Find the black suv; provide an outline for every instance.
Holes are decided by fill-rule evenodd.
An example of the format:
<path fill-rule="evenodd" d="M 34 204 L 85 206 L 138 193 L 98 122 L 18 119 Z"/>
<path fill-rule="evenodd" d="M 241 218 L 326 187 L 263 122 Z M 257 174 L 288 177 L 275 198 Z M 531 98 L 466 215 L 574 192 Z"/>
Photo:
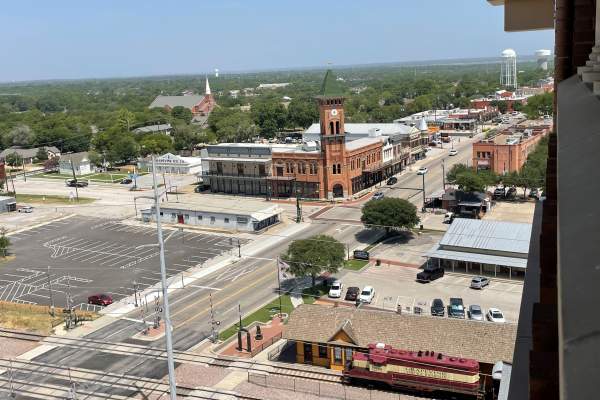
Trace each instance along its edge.
<path fill-rule="evenodd" d="M 441 268 L 431 268 L 425 269 L 417 274 L 416 279 L 419 282 L 429 282 L 442 277 L 444 276 L 444 269 L 440 267 Z"/>
<path fill-rule="evenodd" d="M 450 298 L 450 301 L 448 307 L 448 316 L 451 317 L 456 318 L 460 318 L 464 319 L 465 317 L 465 311 L 462 298 Z"/>
<path fill-rule="evenodd" d="M 445 314 L 445 307 L 443 301 L 440 299 L 435 299 L 432 301 L 431 310 L 431 315 L 434 316 L 439 316 L 443 317 Z"/>
<path fill-rule="evenodd" d="M 80 180 L 70 179 L 65 181 L 67 187 L 78 187 L 80 188 L 89 186 L 87 181 Z"/>
<path fill-rule="evenodd" d="M 399 180 L 395 177 L 393 176 L 389 178 L 388 177 L 386 184 L 389 185 L 393 185 L 397 183 L 398 181 Z"/>

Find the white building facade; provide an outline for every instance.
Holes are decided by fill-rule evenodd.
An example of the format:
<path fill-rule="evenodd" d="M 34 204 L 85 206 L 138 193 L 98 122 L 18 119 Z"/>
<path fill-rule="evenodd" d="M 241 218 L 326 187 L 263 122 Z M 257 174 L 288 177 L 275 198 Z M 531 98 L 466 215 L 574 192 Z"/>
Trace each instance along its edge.
<path fill-rule="evenodd" d="M 202 161 L 200 157 L 186 157 L 175 155 L 171 153 L 167 153 L 155 159 L 156 173 L 179 174 L 202 174 Z M 139 169 L 148 172 L 152 172 L 152 162 L 150 158 L 146 158 L 139 161 L 138 164 Z"/>

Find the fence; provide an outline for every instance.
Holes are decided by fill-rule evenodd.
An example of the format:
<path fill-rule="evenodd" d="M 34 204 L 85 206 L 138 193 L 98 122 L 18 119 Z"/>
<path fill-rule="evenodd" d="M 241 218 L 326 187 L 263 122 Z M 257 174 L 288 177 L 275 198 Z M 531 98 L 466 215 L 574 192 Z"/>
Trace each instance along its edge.
<path fill-rule="evenodd" d="M 282 335 L 282 333 L 281 332 L 269 339 L 270 340 L 265 341 L 258 346 L 252 349 L 251 354 L 252 358 L 253 357 L 264 350 L 264 349 L 269 347 L 274 343 L 280 339 L 281 339 Z"/>
<path fill-rule="evenodd" d="M 248 373 L 248 382 L 260 386 L 270 389 L 291 391 L 299 393 L 305 393 L 321 397 L 331 398 L 345 400 L 407 400 L 413 398 L 404 394 L 379 390 L 375 390 L 365 387 L 350 386 L 345 384 L 313 380 L 265 373 L 249 372 Z M 282 394 L 272 394 L 281 398 L 287 397 Z"/>

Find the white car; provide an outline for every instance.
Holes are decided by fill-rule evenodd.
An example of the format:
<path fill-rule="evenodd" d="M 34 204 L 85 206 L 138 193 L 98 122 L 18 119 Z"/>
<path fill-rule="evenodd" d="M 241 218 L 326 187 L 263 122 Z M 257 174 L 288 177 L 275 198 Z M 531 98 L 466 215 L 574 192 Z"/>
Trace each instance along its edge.
<path fill-rule="evenodd" d="M 361 293 L 359 297 L 359 301 L 362 303 L 371 303 L 375 295 L 375 289 L 371 286 L 365 286 L 361 292 Z"/>
<path fill-rule="evenodd" d="M 330 288 L 328 295 L 329 297 L 334 298 L 340 298 L 343 290 L 343 285 L 341 281 L 337 280 L 335 281 L 334 281 Z"/>
<path fill-rule="evenodd" d="M 428 172 L 428 168 L 426 167 L 420 167 L 417 172 L 418 175 L 424 175 Z"/>
<path fill-rule="evenodd" d="M 454 156 L 458 154 L 458 151 L 455 149 L 451 149 L 449 152 L 449 156 Z"/>
<path fill-rule="evenodd" d="M 18 212 L 25 213 L 32 213 L 33 211 L 33 207 L 28 205 L 25 205 L 18 208 Z"/>
<path fill-rule="evenodd" d="M 500 310 L 496 308 L 489 308 L 487 314 L 487 319 L 492 322 L 499 323 L 505 323 L 506 321 L 503 314 L 502 314 L 501 310 Z"/>

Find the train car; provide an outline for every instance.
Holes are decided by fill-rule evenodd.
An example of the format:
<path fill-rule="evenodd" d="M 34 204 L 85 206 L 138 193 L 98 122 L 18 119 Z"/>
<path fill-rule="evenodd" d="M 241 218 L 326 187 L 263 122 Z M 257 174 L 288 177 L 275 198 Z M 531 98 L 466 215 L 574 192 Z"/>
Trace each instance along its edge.
<path fill-rule="evenodd" d="M 354 353 L 352 361 L 347 363 L 343 372 L 343 376 L 346 383 L 357 382 L 376 382 L 386 384 L 393 388 L 424 392 L 448 392 L 471 396 L 478 398 L 482 397 L 483 393 L 480 389 L 479 363 L 475 360 L 445 355 L 431 351 L 421 351 L 415 352 L 395 349 L 388 345 L 379 343 L 370 345 L 368 353 Z"/>

